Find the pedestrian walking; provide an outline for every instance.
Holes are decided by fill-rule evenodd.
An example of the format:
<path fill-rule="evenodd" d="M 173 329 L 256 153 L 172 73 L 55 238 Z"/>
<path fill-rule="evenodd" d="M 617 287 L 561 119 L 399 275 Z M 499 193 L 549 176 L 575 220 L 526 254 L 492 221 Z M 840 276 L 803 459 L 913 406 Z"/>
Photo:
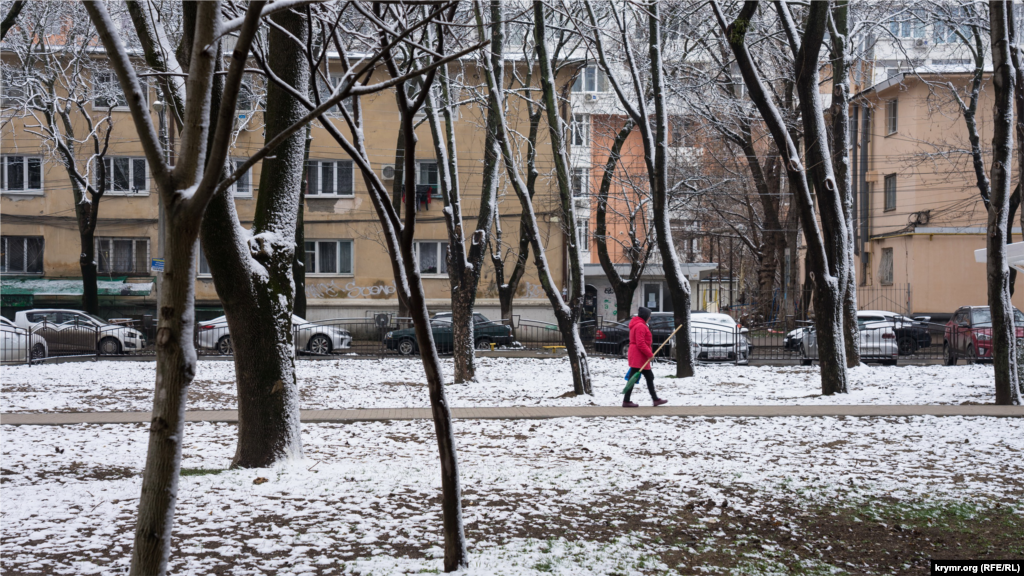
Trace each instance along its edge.
<path fill-rule="evenodd" d="M 653 340 L 652 334 L 647 324 L 651 316 L 651 310 L 645 307 L 639 307 L 637 315 L 631 321 L 629 327 L 629 338 L 630 344 L 627 357 L 629 369 L 625 379 L 629 380 L 638 370 L 645 379 L 654 406 L 666 404 L 667 400 L 659 399 L 656 393 L 654 383 L 654 376 L 649 364 L 654 355 L 652 348 Z M 628 408 L 638 407 L 638 404 L 631 402 L 630 397 L 633 389 L 629 389 L 625 394 L 622 406 Z"/>

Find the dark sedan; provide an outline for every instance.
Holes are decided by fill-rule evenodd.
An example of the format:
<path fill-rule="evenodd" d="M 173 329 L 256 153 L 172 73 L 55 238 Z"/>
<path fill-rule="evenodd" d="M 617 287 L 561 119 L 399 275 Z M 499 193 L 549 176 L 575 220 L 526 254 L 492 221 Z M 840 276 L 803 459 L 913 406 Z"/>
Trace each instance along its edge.
<path fill-rule="evenodd" d="M 498 345 L 511 345 L 515 343 L 510 326 L 491 321 L 477 312 L 474 316 L 474 347 L 479 350 L 490 350 L 492 343 Z M 396 350 L 403 355 L 412 355 L 418 353 L 420 348 L 413 327 L 389 332 L 385 336 L 384 345 L 390 350 Z M 431 329 L 436 348 L 439 353 L 451 353 L 453 349 L 453 336 L 451 318 L 451 314 L 439 314 L 431 320 Z"/>
<path fill-rule="evenodd" d="M 595 333 L 595 349 L 599 353 L 618 355 L 624 357 L 628 356 L 629 340 L 629 327 L 628 322 L 605 325 Z M 653 313 L 647 325 L 652 333 L 652 348 L 656 350 L 669 336 L 672 332 L 674 327 L 674 317 L 672 313 Z M 670 356 L 672 346 L 668 343 L 658 356 Z"/>

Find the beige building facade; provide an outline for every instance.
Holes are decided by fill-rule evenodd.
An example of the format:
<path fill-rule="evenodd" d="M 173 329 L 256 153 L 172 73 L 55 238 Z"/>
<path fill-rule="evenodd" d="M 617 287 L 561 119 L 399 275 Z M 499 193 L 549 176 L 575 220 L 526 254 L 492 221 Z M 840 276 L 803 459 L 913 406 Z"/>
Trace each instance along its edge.
<path fill-rule="evenodd" d="M 967 126 L 945 82 L 952 82 L 966 101 L 969 74 L 919 75 L 896 74 L 855 97 L 854 162 L 856 209 L 857 274 L 862 294 L 860 308 L 887 308 L 920 315 L 937 315 L 940 319 L 964 305 L 987 305 L 985 264 L 975 262 L 974 250 L 985 248 L 986 213 L 971 160 Z M 992 86 L 986 77 L 978 106 L 977 120 L 986 173 L 991 169 L 989 155 L 992 139 Z M 1012 302 L 1024 310 L 1024 291 L 1019 284 Z M 1016 241 L 1020 241 L 1019 211 L 1012 230 Z"/>
<path fill-rule="evenodd" d="M 64 167 L 30 127 L 36 120 L 5 105 L 0 144 L 4 177 L 0 202 L 3 243 L 3 314 L 30 307 L 78 307 L 81 292 L 80 243 L 70 179 Z M 398 310 L 394 279 L 376 215 L 362 179 L 351 160 L 318 123 L 312 127 L 304 217 L 305 244 L 297 249 L 305 255 L 308 319 L 363 317 L 377 312 Z M 141 316 L 154 310 L 160 251 L 158 197 L 151 187 L 141 147 L 127 108 L 114 108 L 108 154 L 108 192 L 100 202 L 97 238 L 101 306 L 105 316 Z M 446 271 L 447 237 L 437 185 L 437 168 L 430 130 L 424 122 L 417 130 L 416 179 L 418 186 L 417 256 L 431 313 L 450 308 L 450 286 Z M 464 216 L 469 226 L 476 222 L 482 184 L 485 114 L 478 104 L 460 105 L 455 125 Z M 534 202 L 548 262 L 558 281 L 567 282 L 565 239 L 553 177 L 550 145 L 544 125 L 538 149 L 538 168 L 541 173 Z M 392 93 L 385 92 L 362 98 L 366 141 L 373 165 L 388 186 L 393 183 L 399 115 Z M 516 300 L 516 314 L 542 321 L 551 318 L 550 305 L 541 288 L 531 257 Z M 231 158 L 242 161 L 262 146 L 262 112 L 238 109 L 238 132 Z M 520 203 L 502 178 L 498 201 L 503 237 L 502 253 L 518 246 Z M 260 171 L 259 164 L 232 191 L 242 226 L 250 227 L 259 193 Z M 221 313 L 212 279 L 201 261 L 195 288 L 198 317 L 208 318 Z M 486 257 L 476 305 L 479 311 L 496 319 L 500 315 L 494 270 Z M 529 132 L 525 106 L 513 97 L 507 117 L 513 131 Z M 159 115 L 153 104 L 160 96 L 152 86 L 149 94 L 154 125 L 159 125 Z M 90 150 L 83 146 L 79 153 L 80 170 L 86 170 Z M 98 121 L 106 112 L 95 102 L 89 111 Z M 475 76 L 471 62 L 461 72 L 469 84 Z M 347 134 L 342 118 L 330 119 Z M 173 148 L 173 129 L 168 131 L 169 148 Z M 514 258 L 507 260 L 509 274 Z"/>

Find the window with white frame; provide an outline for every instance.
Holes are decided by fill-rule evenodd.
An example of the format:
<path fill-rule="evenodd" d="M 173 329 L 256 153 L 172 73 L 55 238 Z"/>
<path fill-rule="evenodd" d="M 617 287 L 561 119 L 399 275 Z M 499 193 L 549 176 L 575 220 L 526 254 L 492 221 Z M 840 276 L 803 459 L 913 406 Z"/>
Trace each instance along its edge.
<path fill-rule="evenodd" d="M 414 243 L 418 271 L 423 275 L 432 275 L 447 274 L 447 262 L 448 242 L 444 241 L 423 241 Z"/>
<path fill-rule="evenodd" d="M 590 142 L 590 114 L 573 114 L 571 125 L 571 142 L 573 146 L 589 146 Z"/>
<path fill-rule="evenodd" d="M 201 241 L 198 245 L 198 253 L 199 257 L 198 270 L 198 275 L 207 277 L 211 276 L 209 265 L 202 246 Z"/>
<path fill-rule="evenodd" d="M 897 175 L 895 174 L 885 175 L 884 182 L 884 211 L 891 211 L 896 209 L 897 183 Z"/>
<path fill-rule="evenodd" d="M 306 168 L 307 184 L 306 197 L 321 197 L 354 196 L 354 179 L 353 164 L 352 160 L 329 161 L 311 160 L 306 162 Z"/>
<path fill-rule="evenodd" d="M 0 168 L 0 191 L 6 193 L 39 194 L 43 192 L 42 177 L 42 158 L 37 156 L 11 155 L 2 155 L 0 159 L 1 163 Z"/>
<path fill-rule="evenodd" d="M 421 186 L 429 186 L 431 195 L 435 198 L 441 198 L 439 183 L 438 163 L 434 160 L 424 160 L 418 162 L 418 170 L 417 184 Z"/>
<path fill-rule="evenodd" d="M 886 102 L 886 131 L 887 135 L 895 134 L 898 130 L 898 99 L 893 99 Z"/>
<path fill-rule="evenodd" d="M 883 248 L 881 259 L 879 266 L 879 280 L 881 285 L 893 285 L 893 271 L 894 267 L 893 258 L 893 248 Z"/>
<path fill-rule="evenodd" d="M 353 240 L 308 240 L 304 242 L 305 260 L 305 274 L 310 275 L 353 275 Z"/>
<path fill-rule="evenodd" d="M 245 171 L 230 187 L 230 191 L 233 197 L 252 198 L 251 173 L 251 168 Z M 238 170 L 246 162 L 243 160 L 232 160 L 232 170 Z"/>
<path fill-rule="evenodd" d="M 588 196 L 590 191 L 589 182 L 589 169 L 585 168 L 572 168 L 571 185 L 573 196 L 578 198 Z"/>
<path fill-rule="evenodd" d="M 325 86 L 321 81 L 320 85 L 322 86 L 321 96 L 322 102 L 330 97 L 334 89 L 338 87 L 345 77 L 343 74 L 330 74 L 330 86 Z M 339 105 L 333 109 L 330 114 L 340 116 L 342 115 L 342 108 L 351 114 L 353 111 L 353 101 L 352 97 L 347 97 L 341 101 Z"/>
<path fill-rule="evenodd" d="M 99 274 L 148 274 L 150 269 L 149 238 L 124 238 L 102 237 L 96 239 L 96 260 Z"/>
<path fill-rule="evenodd" d="M 105 193 L 118 195 L 141 194 L 148 194 L 147 179 L 147 166 L 145 158 L 119 157 L 108 157 L 103 157 L 104 169 Z M 97 179 L 99 175 L 97 170 Z"/>
<path fill-rule="evenodd" d="M 589 219 L 585 218 L 579 218 L 576 222 L 577 244 L 580 251 L 585 252 L 590 252 L 590 246 Z"/>
<path fill-rule="evenodd" d="M 898 12 L 891 17 L 889 21 L 889 30 L 892 35 L 898 38 L 923 38 L 925 35 L 925 26 L 924 12 L 918 9 L 912 10 L 901 8 Z"/>
<path fill-rule="evenodd" d="M 0 107 L 7 108 L 15 108 L 22 105 L 26 93 L 27 83 L 27 78 L 24 72 L 19 70 L 4 70 L 2 76 L 2 85 L 0 85 Z"/>
<path fill-rule="evenodd" d="M 128 105 L 127 96 L 121 87 L 114 71 L 100 71 L 93 74 L 93 104 L 94 108 L 126 108 Z M 148 85 L 143 78 L 138 78 L 145 103 L 148 102 Z"/>
<path fill-rule="evenodd" d="M 579 70 L 576 80 L 572 88 L 572 92 L 581 93 L 599 93 L 608 91 L 607 78 L 604 71 L 596 65 L 592 64 L 586 66 Z"/>
<path fill-rule="evenodd" d="M 0 241 L 0 250 L 2 254 L 0 258 L 0 272 L 13 274 L 41 274 L 43 270 L 43 259 L 44 239 L 40 236 L 1 236 Z"/>
<path fill-rule="evenodd" d="M 263 108 L 264 103 L 260 93 L 258 93 L 258 88 L 252 80 L 244 79 L 239 87 L 239 92 L 236 101 L 236 112 L 251 112 Z"/>

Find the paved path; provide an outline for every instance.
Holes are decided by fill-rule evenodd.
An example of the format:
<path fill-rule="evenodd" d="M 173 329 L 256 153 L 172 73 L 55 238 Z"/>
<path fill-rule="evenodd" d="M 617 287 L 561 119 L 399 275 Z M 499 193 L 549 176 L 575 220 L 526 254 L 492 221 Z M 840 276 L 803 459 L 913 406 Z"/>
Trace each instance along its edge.
<path fill-rule="evenodd" d="M 711 417 L 850 416 L 856 417 L 931 416 L 975 416 L 1024 417 L 1024 406 L 966 405 L 868 405 L 782 406 L 749 405 L 745 406 L 680 406 L 644 407 L 632 409 L 596 406 L 578 407 L 509 407 L 453 408 L 453 416 L 458 419 L 537 419 L 567 417 L 621 417 L 646 416 Z M 77 413 L 0 414 L 0 425 L 39 425 L 145 423 L 150 420 L 150 412 L 91 412 Z M 307 423 L 430 419 L 430 408 L 398 408 L 393 409 L 323 410 L 302 410 L 301 420 Z M 185 421 L 222 422 L 237 423 L 238 415 L 236 410 L 187 411 Z"/>

